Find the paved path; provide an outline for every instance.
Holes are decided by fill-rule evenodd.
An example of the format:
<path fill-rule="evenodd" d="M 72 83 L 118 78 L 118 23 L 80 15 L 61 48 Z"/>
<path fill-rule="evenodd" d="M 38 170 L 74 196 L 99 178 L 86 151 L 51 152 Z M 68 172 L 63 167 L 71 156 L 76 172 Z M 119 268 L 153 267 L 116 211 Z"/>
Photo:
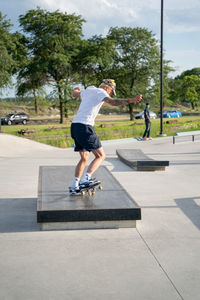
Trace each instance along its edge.
<path fill-rule="evenodd" d="M 104 163 L 142 208 L 142 221 L 138 222 L 137 229 L 102 230 L 40 232 L 36 220 L 36 205 L 38 177 L 38 169 L 40 165 L 75 165 L 79 157 L 70 149 L 60 149 L 38 143 L 18 137 L 0 134 L 0 299 L 11 300 L 35 299 L 78 300 L 105 300 L 109 299 L 132 300 L 173 300 L 178 299 L 199 300 L 200 290 L 200 185 L 200 142 L 180 142 L 173 145 L 172 138 L 160 138 L 145 142 L 132 139 L 103 143 L 107 158 Z M 118 160 L 115 152 L 116 148 L 139 149 L 152 158 L 170 161 L 170 166 L 161 172 L 136 172 Z"/>

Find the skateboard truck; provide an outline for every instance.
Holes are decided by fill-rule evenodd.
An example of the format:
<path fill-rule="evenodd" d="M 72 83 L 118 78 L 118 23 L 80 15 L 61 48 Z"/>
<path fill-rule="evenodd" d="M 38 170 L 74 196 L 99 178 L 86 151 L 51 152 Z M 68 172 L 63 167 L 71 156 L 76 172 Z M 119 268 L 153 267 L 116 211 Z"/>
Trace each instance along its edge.
<path fill-rule="evenodd" d="M 97 181 L 99 182 L 96 182 L 93 184 L 87 187 L 81 188 L 80 189 L 81 194 L 83 197 L 86 193 L 87 192 L 89 196 L 94 196 L 95 194 L 96 187 L 98 186 L 99 191 L 100 190 L 104 189 L 103 188 L 101 184 L 101 182 Z"/>

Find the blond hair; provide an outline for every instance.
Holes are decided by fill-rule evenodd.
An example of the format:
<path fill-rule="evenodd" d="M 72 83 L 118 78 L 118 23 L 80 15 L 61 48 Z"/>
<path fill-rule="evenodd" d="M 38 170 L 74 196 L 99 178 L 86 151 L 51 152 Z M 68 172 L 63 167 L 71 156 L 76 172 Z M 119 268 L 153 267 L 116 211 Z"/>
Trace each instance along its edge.
<path fill-rule="evenodd" d="M 99 87 L 100 88 L 109 87 L 107 84 L 103 83 L 101 83 Z"/>

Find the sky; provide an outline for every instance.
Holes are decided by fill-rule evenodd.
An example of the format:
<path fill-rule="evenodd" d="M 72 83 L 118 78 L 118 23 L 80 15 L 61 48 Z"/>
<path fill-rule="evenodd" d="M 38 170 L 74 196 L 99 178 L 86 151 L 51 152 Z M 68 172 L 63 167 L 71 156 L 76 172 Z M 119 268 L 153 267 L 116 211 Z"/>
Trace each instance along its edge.
<path fill-rule="evenodd" d="M 83 33 L 86 39 L 95 35 L 99 35 L 106 36 L 110 27 L 141 27 L 146 28 L 154 34 L 159 41 L 160 39 L 160 23 L 161 0 L 55 0 L 0 0 L 0 10 L 11 22 L 14 26 L 13 31 L 20 30 L 18 21 L 19 15 L 24 15 L 27 11 L 39 7 L 51 11 L 59 10 L 70 14 L 74 13 L 83 17 L 86 21 L 83 26 Z M 200 0 L 163 0 L 164 4 L 164 59 L 171 60 L 171 65 L 176 69 L 170 76 L 174 77 L 189 69 L 200 67 Z M 15 90 L 9 89 L 4 91 L 4 95 L 13 95 Z"/>

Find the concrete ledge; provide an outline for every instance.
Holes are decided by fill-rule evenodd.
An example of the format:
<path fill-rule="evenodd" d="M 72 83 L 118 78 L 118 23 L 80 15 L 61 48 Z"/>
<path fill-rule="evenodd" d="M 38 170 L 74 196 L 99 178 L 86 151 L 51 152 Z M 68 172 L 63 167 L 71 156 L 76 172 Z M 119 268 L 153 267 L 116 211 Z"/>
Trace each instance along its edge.
<path fill-rule="evenodd" d="M 200 131 L 188 131 L 186 132 L 179 132 L 175 133 L 174 137 L 175 136 L 183 136 L 196 135 L 200 135 Z"/>
<path fill-rule="evenodd" d="M 187 137 L 191 137 L 191 140 L 194 142 L 197 136 L 199 139 L 200 133 L 200 131 L 189 131 L 187 132 L 181 132 L 175 133 L 175 135 L 173 137 L 173 144 L 175 144 L 176 140 L 176 138 L 180 138 L 183 142 L 183 138 L 184 140 L 185 141 Z"/>
<path fill-rule="evenodd" d="M 71 229 L 108 228 L 131 227 L 135 227 L 136 223 L 135 221 L 141 219 L 141 210 L 131 196 L 127 193 L 116 179 L 112 175 L 106 167 L 100 167 L 95 175 L 102 183 L 103 187 L 103 191 L 97 190 L 95 195 L 90 197 L 87 195 L 82 196 L 78 195 L 73 196 L 69 195 L 68 188 L 72 182 L 74 171 L 74 166 L 43 166 L 45 167 L 40 167 L 37 209 L 37 222 L 40 223 L 42 230 Z"/>
<path fill-rule="evenodd" d="M 129 228 L 136 228 L 136 222 L 137 221 L 133 220 L 124 221 L 99 221 L 93 222 L 95 221 L 85 222 L 61 222 L 41 223 L 40 225 L 40 229 L 48 231 L 49 230 L 78 230 L 97 229 L 110 229 Z"/>
<path fill-rule="evenodd" d="M 116 152 L 120 160 L 131 167 L 139 171 L 161 171 L 165 170 L 165 166 L 169 166 L 169 161 L 158 161 L 150 158 L 146 155 L 139 149 L 117 149 Z"/>

